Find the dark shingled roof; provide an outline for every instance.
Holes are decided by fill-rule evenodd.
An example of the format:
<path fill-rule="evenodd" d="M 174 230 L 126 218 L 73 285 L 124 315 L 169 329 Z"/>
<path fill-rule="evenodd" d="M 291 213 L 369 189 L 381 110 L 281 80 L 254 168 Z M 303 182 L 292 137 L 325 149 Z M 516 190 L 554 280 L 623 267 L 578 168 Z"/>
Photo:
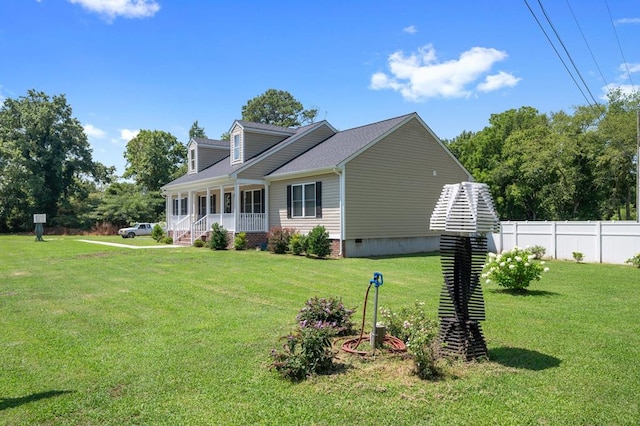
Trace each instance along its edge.
<path fill-rule="evenodd" d="M 222 178 L 228 176 L 240 168 L 253 164 L 263 153 L 259 153 L 241 164 L 231 165 L 229 155 L 211 166 L 197 173 L 186 174 L 163 186 L 173 186 L 207 179 Z M 273 128 L 290 131 L 291 136 L 286 138 L 272 147 L 268 148 L 265 152 L 277 149 L 291 139 L 292 136 L 302 133 L 314 127 L 318 127 L 327 122 L 323 120 L 319 122 L 314 123 L 294 129 L 289 129 L 260 123 L 242 122 L 251 125 L 257 125 L 253 128 L 261 128 L 266 130 Z M 200 144 L 201 142 L 209 145 L 222 146 L 229 148 L 229 141 L 219 141 L 210 139 L 198 138 L 191 138 Z"/>
<path fill-rule="evenodd" d="M 339 132 L 281 167 L 270 173 L 269 176 L 275 176 L 285 174 L 325 168 L 337 166 L 378 138 L 382 136 L 408 118 L 415 115 L 414 113 Z"/>

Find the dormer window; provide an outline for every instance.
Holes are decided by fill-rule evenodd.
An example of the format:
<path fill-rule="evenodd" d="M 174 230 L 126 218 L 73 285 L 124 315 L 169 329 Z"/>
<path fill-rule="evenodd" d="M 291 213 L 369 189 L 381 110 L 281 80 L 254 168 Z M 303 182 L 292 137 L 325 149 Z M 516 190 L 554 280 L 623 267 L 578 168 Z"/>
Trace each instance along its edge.
<path fill-rule="evenodd" d="M 231 155 L 231 163 L 234 164 L 242 162 L 241 153 L 241 147 L 242 139 L 241 134 L 234 134 L 232 138 Z"/>
<path fill-rule="evenodd" d="M 197 171 L 196 164 L 196 149 L 197 148 L 193 147 L 189 150 L 189 173 L 193 173 Z"/>

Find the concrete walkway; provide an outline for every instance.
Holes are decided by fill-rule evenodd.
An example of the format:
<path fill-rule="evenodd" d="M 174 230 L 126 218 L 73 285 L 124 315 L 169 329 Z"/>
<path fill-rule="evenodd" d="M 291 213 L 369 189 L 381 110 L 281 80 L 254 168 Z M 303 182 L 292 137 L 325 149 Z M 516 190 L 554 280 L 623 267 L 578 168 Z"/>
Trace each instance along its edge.
<path fill-rule="evenodd" d="M 174 248 L 180 248 L 186 246 L 172 245 L 166 245 L 168 244 L 149 246 L 135 246 L 123 244 L 107 242 L 99 241 L 79 239 L 78 241 L 89 243 L 104 245 L 123 248 L 134 249 L 151 249 Z"/>

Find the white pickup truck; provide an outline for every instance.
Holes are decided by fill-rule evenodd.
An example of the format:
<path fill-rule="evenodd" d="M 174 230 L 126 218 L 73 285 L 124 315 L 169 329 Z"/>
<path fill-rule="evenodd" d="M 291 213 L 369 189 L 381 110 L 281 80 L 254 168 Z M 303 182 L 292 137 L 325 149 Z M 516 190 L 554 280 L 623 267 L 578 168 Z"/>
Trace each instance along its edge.
<path fill-rule="evenodd" d="M 151 235 L 153 228 L 155 224 L 151 223 L 135 223 L 133 226 L 126 228 L 119 229 L 118 234 L 124 238 L 134 238 L 137 236 Z"/>

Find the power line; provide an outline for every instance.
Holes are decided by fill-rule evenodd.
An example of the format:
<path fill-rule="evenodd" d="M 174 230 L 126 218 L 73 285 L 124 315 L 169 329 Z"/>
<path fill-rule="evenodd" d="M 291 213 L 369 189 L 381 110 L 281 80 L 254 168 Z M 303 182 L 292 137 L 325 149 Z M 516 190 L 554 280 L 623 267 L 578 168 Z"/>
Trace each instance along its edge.
<path fill-rule="evenodd" d="M 582 83 L 586 89 L 594 103 L 594 104 L 599 105 L 588 86 L 569 52 L 552 22 L 547 13 L 541 1 L 542 0 L 538 0 L 538 3 L 548 23 L 552 29 L 564 51 L 576 72 Z"/>
<path fill-rule="evenodd" d="M 527 0 L 524 1 L 531 14 L 535 20 L 545 36 L 547 40 L 560 60 L 563 65 L 576 86 L 579 90 L 583 96 L 588 105 L 593 106 L 589 100 L 585 94 L 583 90 L 575 78 L 573 74 L 567 65 L 562 56 L 553 43 L 547 32 L 534 12 L 529 4 Z"/>
<path fill-rule="evenodd" d="M 606 80 L 600 67 L 587 40 L 583 31 L 571 6 L 569 0 L 566 0 L 568 7 L 584 41 L 597 69 L 605 85 L 608 86 L 607 80 Z"/>
<path fill-rule="evenodd" d="M 608 13 L 613 29 L 618 46 L 622 57 L 629 81 L 631 82 L 632 88 L 635 92 L 635 86 L 633 82 L 626 58 L 625 58 L 621 44 L 618 35 L 610 10 L 609 5 L 607 0 L 605 2 Z"/>

